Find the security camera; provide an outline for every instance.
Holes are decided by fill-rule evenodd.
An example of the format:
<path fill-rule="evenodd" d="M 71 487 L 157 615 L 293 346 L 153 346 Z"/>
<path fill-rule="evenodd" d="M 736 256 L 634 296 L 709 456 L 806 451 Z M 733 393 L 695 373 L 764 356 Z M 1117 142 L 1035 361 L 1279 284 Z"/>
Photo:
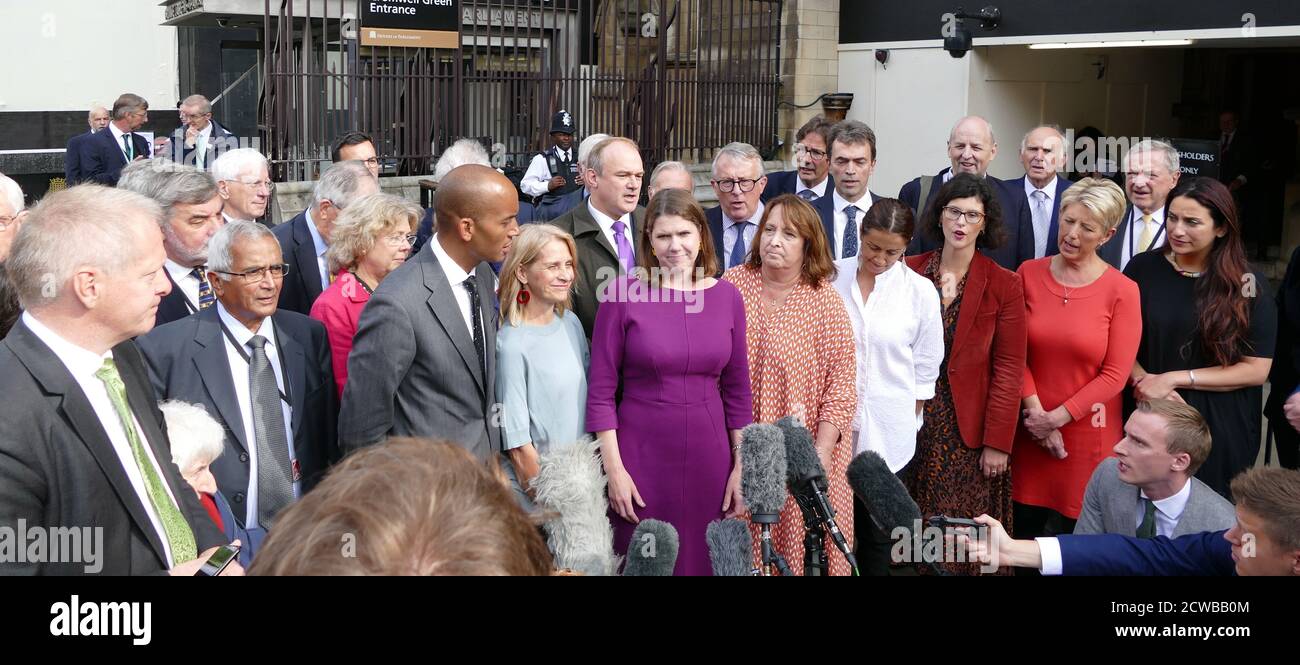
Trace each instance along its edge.
<path fill-rule="evenodd" d="M 955 30 L 953 35 L 944 39 L 944 49 L 954 58 L 962 58 L 972 48 L 972 36 L 969 30 L 964 27 L 963 23 L 959 21 L 956 25 Z"/>
<path fill-rule="evenodd" d="M 985 30 L 993 30 L 997 28 L 1001 19 L 1001 11 L 996 7 L 988 6 L 975 13 L 967 13 L 961 8 L 950 14 L 945 15 L 944 19 L 952 21 L 949 33 L 945 31 L 944 42 L 944 48 L 953 58 L 962 58 L 972 47 L 972 34 L 965 24 L 965 19 L 978 21 L 981 28 Z"/>

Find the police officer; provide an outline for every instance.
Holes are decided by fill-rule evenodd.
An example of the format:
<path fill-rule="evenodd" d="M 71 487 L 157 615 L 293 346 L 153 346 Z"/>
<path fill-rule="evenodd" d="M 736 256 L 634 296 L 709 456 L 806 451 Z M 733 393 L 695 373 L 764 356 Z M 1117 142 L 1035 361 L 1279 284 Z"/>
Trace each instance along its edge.
<path fill-rule="evenodd" d="M 532 197 L 535 209 L 533 221 L 550 221 L 566 212 L 580 199 L 569 195 L 581 188 L 577 158 L 574 143 L 574 117 L 566 110 L 559 110 L 552 119 L 550 133 L 554 146 L 534 157 L 519 186 L 525 195 Z"/>

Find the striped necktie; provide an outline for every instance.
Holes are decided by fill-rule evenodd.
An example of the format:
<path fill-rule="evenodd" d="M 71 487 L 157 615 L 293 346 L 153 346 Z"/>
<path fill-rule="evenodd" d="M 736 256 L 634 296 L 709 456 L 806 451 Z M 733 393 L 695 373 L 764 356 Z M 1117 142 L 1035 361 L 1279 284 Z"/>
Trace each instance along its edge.
<path fill-rule="evenodd" d="M 202 268 L 203 267 L 195 267 L 191 273 L 198 281 L 199 285 L 198 293 L 200 310 L 204 310 L 212 306 L 216 300 L 215 296 Z"/>

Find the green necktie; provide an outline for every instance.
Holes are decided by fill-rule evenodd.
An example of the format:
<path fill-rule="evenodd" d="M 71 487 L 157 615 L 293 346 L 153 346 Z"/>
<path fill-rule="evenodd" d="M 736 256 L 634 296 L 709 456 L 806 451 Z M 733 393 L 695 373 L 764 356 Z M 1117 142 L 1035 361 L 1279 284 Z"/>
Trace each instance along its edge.
<path fill-rule="evenodd" d="M 128 404 L 125 387 L 112 359 L 106 359 L 102 367 L 95 373 L 96 377 L 105 383 L 110 400 L 123 426 L 136 463 L 144 481 L 148 497 L 161 523 L 170 547 L 174 564 L 181 564 L 197 558 L 197 546 L 190 527 L 167 492 L 157 469 L 145 452 L 143 443 L 135 427 L 133 418 Z"/>
<path fill-rule="evenodd" d="M 1137 538 L 1150 539 L 1156 537 L 1156 505 L 1149 499 L 1144 497 L 1142 500 L 1144 507 L 1144 517 L 1136 532 Z"/>

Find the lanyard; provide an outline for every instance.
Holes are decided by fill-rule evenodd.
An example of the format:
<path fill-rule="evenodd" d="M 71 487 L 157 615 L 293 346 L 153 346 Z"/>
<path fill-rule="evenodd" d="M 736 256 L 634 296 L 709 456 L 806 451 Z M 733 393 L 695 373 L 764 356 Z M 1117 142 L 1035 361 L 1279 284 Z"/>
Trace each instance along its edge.
<path fill-rule="evenodd" d="M 1141 219 L 1140 210 L 1135 207 L 1133 210 L 1134 217 L 1130 219 L 1130 225 L 1128 231 L 1127 237 L 1129 253 L 1129 260 L 1135 257 L 1134 246 L 1135 226 Z M 1147 249 L 1156 246 L 1163 236 L 1165 229 L 1164 223 L 1161 223 L 1157 231 L 1153 237 Z"/>
<path fill-rule="evenodd" d="M 218 322 L 224 335 L 231 345 L 251 368 L 251 357 L 241 344 L 239 344 L 229 329 L 225 325 L 219 318 Z M 290 388 L 288 379 L 289 375 L 285 366 L 283 349 L 280 345 L 277 329 L 276 331 L 273 326 L 273 335 L 275 338 L 275 346 L 279 360 L 286 388 Z M 281 400 L 286 404 L 292 406 L 290 398 L 286 395 L 285 391 L 280 391 L 277 387 Z"/>

